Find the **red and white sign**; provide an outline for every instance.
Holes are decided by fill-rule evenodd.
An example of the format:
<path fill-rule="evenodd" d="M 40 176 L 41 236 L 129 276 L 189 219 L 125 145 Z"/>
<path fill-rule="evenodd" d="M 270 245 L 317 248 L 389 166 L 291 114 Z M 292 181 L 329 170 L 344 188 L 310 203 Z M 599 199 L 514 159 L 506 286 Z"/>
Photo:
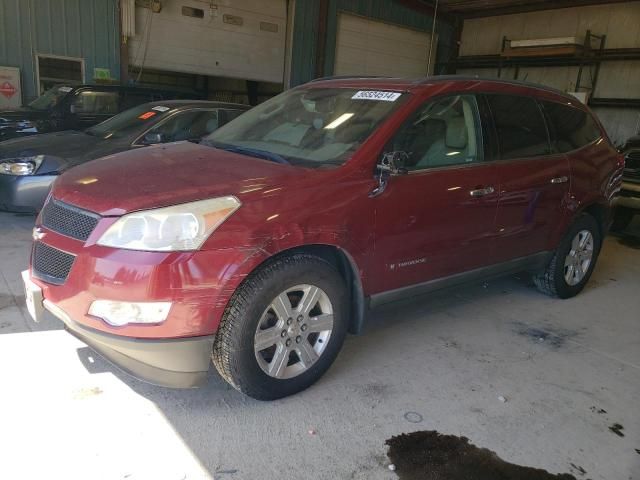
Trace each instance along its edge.
<path fill-rule="evenodd" d="M 6 81 L 0 85 L 0 94 L 1 94 L 8 99 L 12 97 L 16 94 L 17 90 L 13 85 L 13 84 L 7 81 Z"/>
<path fill-rule="evenodd" d="M 21 106 L 22 100 L 21 95 L 20 70 L 17 68 L 0 66 L 0 109 L 17 108 Z"/>

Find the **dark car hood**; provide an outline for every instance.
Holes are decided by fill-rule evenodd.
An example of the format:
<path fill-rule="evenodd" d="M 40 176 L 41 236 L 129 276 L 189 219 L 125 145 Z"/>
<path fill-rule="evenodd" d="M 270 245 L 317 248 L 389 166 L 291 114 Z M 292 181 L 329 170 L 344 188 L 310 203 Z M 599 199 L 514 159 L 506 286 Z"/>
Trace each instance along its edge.
<path fill-rule="evenodd" d="M 50 116 L 50 112 L 30 109 L 20 109 L 16 110 L 10 110 L 0 111 L 0 141 L 17 136 L 28 135 L 33 134 L 38 132 L 38 122 L 43 121 L 47 122 Z"/>
<path fill-rule="evenodd" d="M 188 142 L 173 143 L 120 153 L 84 164 L 70 170 L 58 178 L 53 188 L 53 196 L 60 200 L 103 215 L 121 215 L 128 212 L 159 207 L 227 195 L 234 195 L 241 199 L 247 195 L 260 195 L 263 191 L 307 181 L 313 181 L 315 171 L 254 158 Z"/>
<path fill-rule="evenodd" d="M 49 112 L 40 110 L 30 109 L 15 109 L 13 110 L 4 110 L 0 111 L 0 125 L 4 122 L 14 122 L 22 120 L 30 120 L 46 118 L 49 114 Z"/>
<path fill-rule="evenodd" d="M 77 131 L 64 131 L 37 135 L 7 140 L 0 143 L 0 159 L 17 158 L 41 155 L 45 157 L 37 173 L 42 174 L 61 172 L 75 165 L 107 155 L 127 149 L 130 142 L 119 142 L 115 140 L 106 140 Z"/>

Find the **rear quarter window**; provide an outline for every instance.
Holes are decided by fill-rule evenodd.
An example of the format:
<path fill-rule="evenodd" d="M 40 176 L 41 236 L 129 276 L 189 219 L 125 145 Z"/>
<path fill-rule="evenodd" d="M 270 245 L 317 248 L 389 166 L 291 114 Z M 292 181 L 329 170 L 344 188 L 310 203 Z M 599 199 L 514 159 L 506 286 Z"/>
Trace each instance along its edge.
<path fill-rule="evenodd" d="M 563 153 L 578 149 L 598 139 L 603 135 L 595 121 L 590 114 L 582 110 L 566 105 L 553 102 L 543 101 L 542 103 L 547 116 L 553 139 L 556 151 Z"/>

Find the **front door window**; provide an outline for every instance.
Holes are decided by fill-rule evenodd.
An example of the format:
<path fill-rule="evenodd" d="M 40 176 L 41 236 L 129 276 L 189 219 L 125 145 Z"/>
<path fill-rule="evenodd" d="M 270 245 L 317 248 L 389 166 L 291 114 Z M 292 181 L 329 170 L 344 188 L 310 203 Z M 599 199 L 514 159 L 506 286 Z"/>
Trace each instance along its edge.
<path fill-rule="evenodd" d="M 479 127 L 478 110 L 474 96 L 466 95 L 456 95 L 429 102 L 414 115 L 400 130 L 391 143 L 387 150 L 407 152 L 405 168 L 411 171 L 467 164 L 482 161 L 481 137 Z"/>

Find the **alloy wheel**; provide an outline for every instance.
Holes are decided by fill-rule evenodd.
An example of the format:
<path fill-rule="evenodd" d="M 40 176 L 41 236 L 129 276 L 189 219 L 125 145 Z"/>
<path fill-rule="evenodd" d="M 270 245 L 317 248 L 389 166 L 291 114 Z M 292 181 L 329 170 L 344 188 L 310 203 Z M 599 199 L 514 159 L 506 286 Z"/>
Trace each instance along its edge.
<path fill-rule="evenodd" d="M 567 284 L 573 286 L 579 284 L 584 278 L 588 271 L 593 259 L 594 251 L 594 238 L 589 230 L 580 230 L 575 236 L 571 243 L 571 248 L 565 258 L 564 267 L 564 277 Z"/>
<path fill-rule="evenodd" d="M 292 378 L 308 370 L 323 354 L 328 344 L 334 324 L 333 306 L 327 294 L 316 285 L 301 284 L 285 290 L 273 299 L 262 315 L 257 327 L 254 338 L 254 349 L 256 358 L 260 367 L 267 375 L 279 379 Z"/>

